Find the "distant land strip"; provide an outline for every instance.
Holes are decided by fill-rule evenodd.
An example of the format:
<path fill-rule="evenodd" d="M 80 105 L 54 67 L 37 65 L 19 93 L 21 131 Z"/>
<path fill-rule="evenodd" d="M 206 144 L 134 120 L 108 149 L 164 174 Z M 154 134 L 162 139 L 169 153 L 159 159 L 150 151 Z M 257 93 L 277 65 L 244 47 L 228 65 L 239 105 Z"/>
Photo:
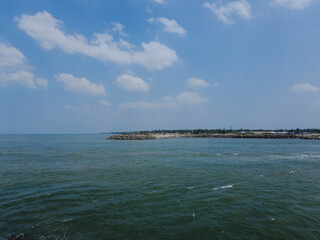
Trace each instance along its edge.
<path fill-rule="evenodd" d="M 118 133 L 111 136 L 107 139 L 116 140 L 146 140 L 166 138 L 250 138 L 273 139 L 309 139 L 320 140 L 320 129 L 305 129 L 283 130 L 247 130 L 239 129 L 235 130 L 217 129 L 210 130 L 204 129 L 198 129 L 196 130 L 160 130 L 146 131 L 132 132 Z"/>

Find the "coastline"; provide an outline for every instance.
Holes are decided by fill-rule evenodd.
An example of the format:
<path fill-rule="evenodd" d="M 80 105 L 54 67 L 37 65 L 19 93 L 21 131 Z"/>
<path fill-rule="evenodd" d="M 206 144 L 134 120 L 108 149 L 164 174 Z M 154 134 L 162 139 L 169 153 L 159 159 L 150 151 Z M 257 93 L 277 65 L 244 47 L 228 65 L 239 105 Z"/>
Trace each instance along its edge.
<path fill-rule="evenodd" d="M 261 133 L 257 133 L 247 132 L 245 133 L 225 133 L 221 134 L 217 133 L 202 133 L 198 134 L 190 133 L 134 133 L 116 134 L 109 137 L 108 139 L 113 140 L 147 140 L 167 138 L 248 138 L 271 139 L 303 139 L 316 140 L 320 140 L 320 134 L 295 134 L 291 133 L 287 134 L 280 134 L 269 132 Z"/>

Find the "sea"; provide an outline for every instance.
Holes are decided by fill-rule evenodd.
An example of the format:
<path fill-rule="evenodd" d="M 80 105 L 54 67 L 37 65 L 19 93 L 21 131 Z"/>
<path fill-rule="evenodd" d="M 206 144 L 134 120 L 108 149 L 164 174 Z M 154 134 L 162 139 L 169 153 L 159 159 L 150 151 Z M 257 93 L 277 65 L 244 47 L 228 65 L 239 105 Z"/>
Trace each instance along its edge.
<path fill-rule="evenodd" d="M 131 141 L 108 140 L 108 134 L 93 134 L 91 135 L 0 135 L 0 239 L 3 240 L 15 235 L 24 233 L 28 240 L 63 240 L 148 239 L 283 239 L 320 239 L 320 140 L 280 139 L 228 139 L 184 138 Z"/>

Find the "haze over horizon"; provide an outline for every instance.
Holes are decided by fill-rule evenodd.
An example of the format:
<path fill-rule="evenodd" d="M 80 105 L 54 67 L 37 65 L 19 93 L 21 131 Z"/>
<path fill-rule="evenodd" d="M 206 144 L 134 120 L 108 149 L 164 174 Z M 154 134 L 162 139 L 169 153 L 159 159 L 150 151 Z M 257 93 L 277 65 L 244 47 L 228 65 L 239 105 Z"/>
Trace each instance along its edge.
<path fill-rule="evenodd" d="M 105 1 L 73 0 L 67 1 L 5 0 L 0 2 L 0 104 L 0 133 L 87 133 L 163 129 L 216 129 L 220 128 L 273 129 L 320 128 L 320 2 L 315 0 L 235 0 L 231 1 L 223 0 L 183 1 L 173 0 Z"/>

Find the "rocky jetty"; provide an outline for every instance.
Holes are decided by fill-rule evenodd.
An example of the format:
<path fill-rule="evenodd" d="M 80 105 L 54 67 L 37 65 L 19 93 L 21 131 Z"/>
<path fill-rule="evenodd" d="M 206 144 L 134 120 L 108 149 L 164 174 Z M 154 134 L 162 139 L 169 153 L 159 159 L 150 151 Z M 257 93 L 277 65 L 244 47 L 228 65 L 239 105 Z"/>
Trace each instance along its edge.
<path fill-rule="evenodd" d="M 117 140 L 146 140 L 166 138 L 250 138 L 273 139 L 315 139 L 320 140 L 320 134 L 306 134 L 302 135 L 289 133 L 290 134 L 279 134 L 271 132 L 258 132 L 260 133 L 252 132 L 248 132 L 246 133 L 233 133 L 217 134 L 205 133 L 197 134 L 187 133 L 183 134 L 179 133 L 136 133 L 118 134 L 110 136 L 108 139 Z"/>
<path fill-rule="evenodd" d="M 144 140 L 155 139 L 157 138 L 152 135 L 148 135 L 136 134 L 116 134 L 118 135 L 113 135 L 107 139 L 120 140 Z"/>
<path fill-rule="evenodd" d="M 181 134 L 146 134 L 134 133 L 131 133 L 127 134 L 118 134 L 110 136 L 108 139 L 119 140 L 148 140 L 152 139 L 169 138 L 182 137 Z"/>

